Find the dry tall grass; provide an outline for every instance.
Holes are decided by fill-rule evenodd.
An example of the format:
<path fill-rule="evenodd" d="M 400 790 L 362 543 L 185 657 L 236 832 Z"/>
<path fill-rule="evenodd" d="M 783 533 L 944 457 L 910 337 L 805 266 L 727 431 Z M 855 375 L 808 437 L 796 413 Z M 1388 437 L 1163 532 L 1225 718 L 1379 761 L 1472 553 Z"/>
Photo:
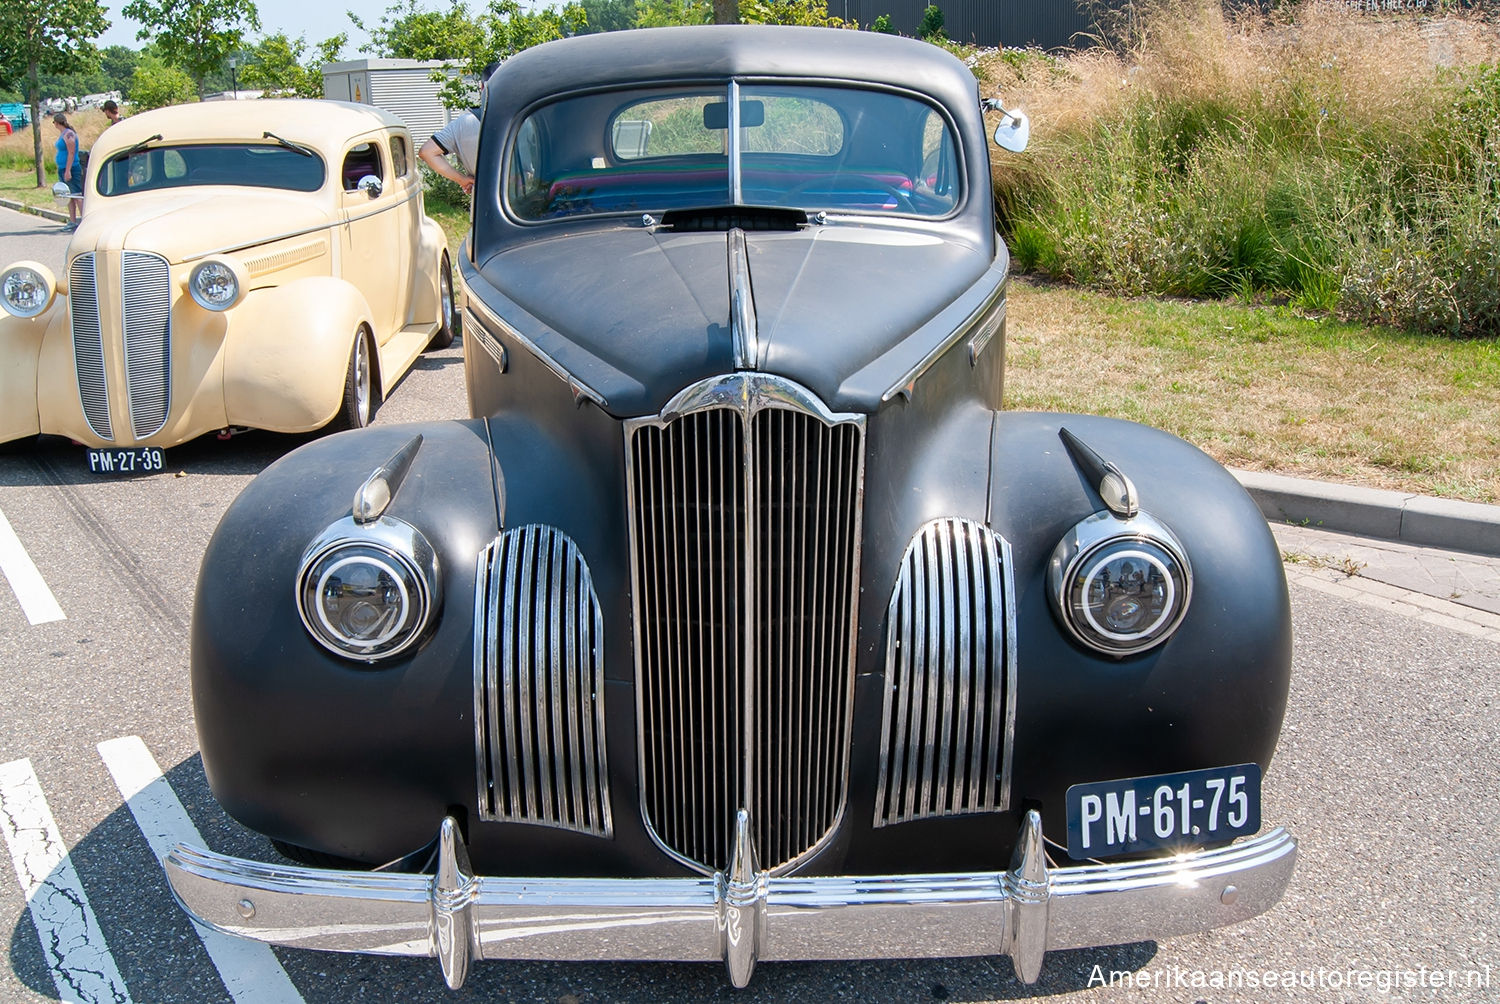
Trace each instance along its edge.
<path fill-rule="evenodd" d="M 10 170 L 25 170 L 33 159 L 33 127 L 26 127 L 0 139 L 0 167 Z M 110 122 L 99 109 L 91 108 L 66 114 L 70 123 L 78 133 L 83 149 L 90 149 Z M 49 183 L 56 180 L 55 161 L 55 146 L 59 133 L 50 116 L 44 114 L 40 122 L 42 155 Z"/>
<path fill-rule="evenodd" d="M 1325 0 L 1306 0 L 1272 19 L 1254 12 L 1229 17 L 1215 0 L 1142 0 L 1130 45 L 1113 50 L 1100 48 L 1058 60 L 1005 54 L 984 64 L 985 77 L 1033 116 L 1033 147 L 1027 155 L 993 155 L 1002 219 L 1021 267 L 1119 292 L 1219 296 L 1236 293 L 1288 297 L 1304 306 L 1449 334 L 1500 335 L 1500 70 L 1500 23 L 1477 15 L 1430 18 L 1365 16 Z"/>

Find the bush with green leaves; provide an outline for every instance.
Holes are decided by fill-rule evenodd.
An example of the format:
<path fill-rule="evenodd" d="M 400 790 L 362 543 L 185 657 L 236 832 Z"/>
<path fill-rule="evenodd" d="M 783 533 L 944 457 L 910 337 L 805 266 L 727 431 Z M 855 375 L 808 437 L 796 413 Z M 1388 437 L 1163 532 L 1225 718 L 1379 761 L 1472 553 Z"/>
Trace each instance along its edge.
<path fill-rule="evenodd" d="M 148 53 L 142 56 L 133 73 L 130 89 L 131 101 L 137 112 L 197 100 L 197 88 L 192 78 L 180 68 L 170 65 L 157 56 Z"/>
<path fill-rule="evenodd" d="M 929 39 L 943 36 L 945 18 L 941 9 L 935 5 L 930 5 L 925 8 L 917 29 L 918 38 Z"/>

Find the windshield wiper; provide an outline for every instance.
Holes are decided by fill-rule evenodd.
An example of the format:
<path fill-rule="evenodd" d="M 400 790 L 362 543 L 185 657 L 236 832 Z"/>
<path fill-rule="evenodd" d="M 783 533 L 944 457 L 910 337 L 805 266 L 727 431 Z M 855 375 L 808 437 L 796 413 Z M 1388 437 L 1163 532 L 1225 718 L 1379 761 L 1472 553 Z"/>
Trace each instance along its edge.
<path fill-rule="evenodd" d="M 283 147 L 294 151 L 306 157 L 314 157 L 315 153 L 309 148 L 300 144 L 287 140 L 269 131 L 263 132 L 263 138 L 268 138 L 274 140 Z"/>
<path fill-rule="evenodd" d="M 143 150 L 152 143 L 163 140 L 162 134 L 155 134 L 131 146 L 115 156 L 122 157 L 128 157 Z"/>

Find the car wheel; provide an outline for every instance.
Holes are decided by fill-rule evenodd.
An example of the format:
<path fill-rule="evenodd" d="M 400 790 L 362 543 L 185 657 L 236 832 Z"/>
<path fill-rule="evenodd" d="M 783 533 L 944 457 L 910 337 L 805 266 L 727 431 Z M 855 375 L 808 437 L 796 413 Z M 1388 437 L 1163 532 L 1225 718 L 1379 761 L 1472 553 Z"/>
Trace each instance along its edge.
<path fill-rule="evenodd" d="M 379 387 L 371 337 L 362 326 L 354 341 L 346 377 L 342 404 L 339 411 L 327 427 L 330 432 L 367 427 L 373 419 L 380 403 Z"/>
<path fill-rule="evenodd" d="M 460 329 L 461 322 L 457 311 L 453 289 L 452 271 L 448 256 L 444 254 L 441 260 L 439 289 L 440 327 L 429 343 L 428 350 L 441 350 L 451 346 Z"/>

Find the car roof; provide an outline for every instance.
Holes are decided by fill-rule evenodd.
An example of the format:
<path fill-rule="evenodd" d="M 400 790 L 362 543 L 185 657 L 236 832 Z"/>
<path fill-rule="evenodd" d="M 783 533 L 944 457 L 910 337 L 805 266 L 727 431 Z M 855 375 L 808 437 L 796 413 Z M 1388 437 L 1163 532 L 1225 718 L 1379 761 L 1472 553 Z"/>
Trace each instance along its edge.
<path fill-rule="evenodd" d="M 266 131 L 318 150 L 339 146 L 350 137 L 386 128 L 407 128 L 398 117 L 374 106 L 349 102 L 301 99 L 260 99 L 182 104 L 135 114 L 108 128 L 96 147 L 95 155 L 125 148 L 160 134 L 162 143 L 260 140 Z"/>
<path fill-rule="evenodd" d="M 977 80 L 962 62 L 938 46 L 903 37 L 864 31 L 788 26 L 738 25 L 657 28 L 576 36 L 529 49 L 507 60 L 488 83 L 488 108 L 507 116 L 551 95 L 636 81 L 715 80 L 735 76 L 766 76 L 860 81 L 915 90 L 932 96 L 958 114 L 970 107 L 977 117 Z"/>

